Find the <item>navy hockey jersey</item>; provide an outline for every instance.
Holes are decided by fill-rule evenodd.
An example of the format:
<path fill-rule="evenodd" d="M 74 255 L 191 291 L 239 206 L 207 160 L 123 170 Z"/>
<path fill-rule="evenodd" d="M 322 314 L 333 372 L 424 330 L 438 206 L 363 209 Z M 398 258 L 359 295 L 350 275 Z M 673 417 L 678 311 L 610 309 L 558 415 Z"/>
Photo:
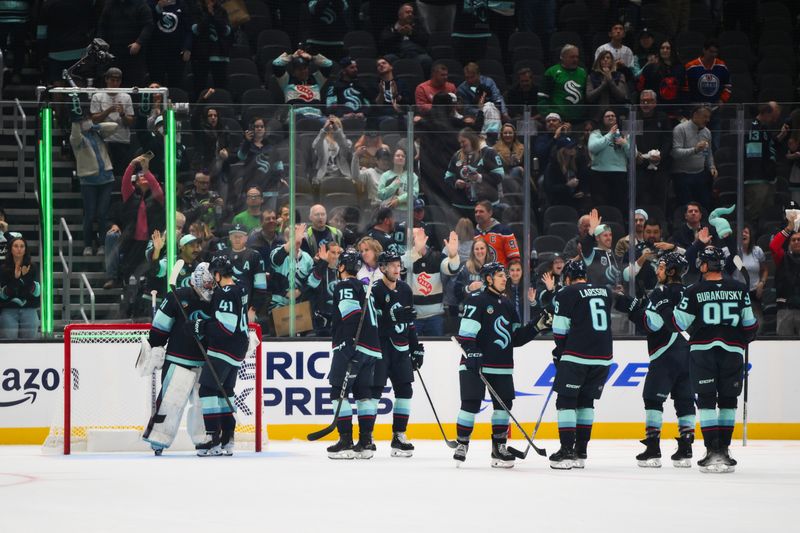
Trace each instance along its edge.
<path fill-rule="evenodd" d="M 395 289 L 390 289 L 382 278 L 374 282 L 372 295 L 378 318 L 378 330 L 382 347 L 390 344 L 393 349 L 402 352 L 406 352 L 415 348 L 418 341 L 415 327 L 413 323 L 395 322 L 392 316 L 392 309 L 409 306 L 413 306 L 413 296 L 410 287 L 403 280 L 398 280 Z"/>
<path fill-rule="evenodd" d="M 213 255 L 216 257 L 227 257 L 233 266 L 234 280 L 237 284 L 242 284 L 249 298 L 249 306 L 253 307 L 258 310 L 262 308 L 266 303 L 267 297 L 267 283 L 266 270 L 263 259 L 260 253 L 255 250 L 246 247 L 243 251 L 236 252 L 231 248 L 227 248 Z"/>
<path fill-rule="evenodd" d="M 247 314 L 248 304 L 248 294 L 246 288 L 240 284 L 235 284 L 215 288 L 211 304 L 212 317 L 206 325 L 205 331 L 208 341 L 208 357 L 216 357 L 234 366 L 239 367 L 244 359 L 249 344 Z"/>
<path fill-rule="evenodd" d="M 588 365 L 610 365 L 613 353 L 610 311 L 612 307 L 611 291 L 606 287 L 587 283 L 576 283 L 562 288 L 554 297 L 553 304 L 555 314 L 552 327 L 556 344 L 554 354 L 564 361 Z"/>
<path fill-rule="evenodd" d="M 646 331 L 647 336 L 649 359 L 652 362 L 671 348 L 679 349 L 687 347 L 687 341 L 677 332 L 672 324 L 672 316 L 675 308 L 680 304 L 685 288 L 679 283 L 666 284 L 655 288 L 650 295 L 645 305 L 638 308 L 629 314 L 629 319 Z"/>
<path fill-rule="evenodd" d="M 183 315 L 177 305 L 175 297 L 169 296 L 163 300 L 153 319 L 148 339 L 151 346 L 166 346 L 166 360 L 184 366 L 197 367 L 204 365 L 204 359 L 194 338 L 185 332 L 183 326 L 184 320 Z M 192 287 L 181 287 L 176 289 L 175 294 L 190 320 L 209 319 L 211 314 L 211 304 L 202 300 Z"/>
<path fill-rule="evenodd" d="M 377 327 L 377 318 L 372 296 L 365 303 L 366 295 L 366 288 L 362 282 L 355 278 L 340 281 L 335 288 L 333 306 L 332 344 L 334 348 L 346 343 L 354 342 L 362 313 L 366 312 L 361 330 L 356 343 L 356 350 L 362 354 L 380 359 L 381 353 Z"/>

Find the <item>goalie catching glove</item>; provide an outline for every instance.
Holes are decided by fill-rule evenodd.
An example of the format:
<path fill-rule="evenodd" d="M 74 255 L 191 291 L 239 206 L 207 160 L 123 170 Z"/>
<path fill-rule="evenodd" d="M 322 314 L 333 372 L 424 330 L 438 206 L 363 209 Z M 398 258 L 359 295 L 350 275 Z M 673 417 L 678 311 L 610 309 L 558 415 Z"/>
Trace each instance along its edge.
<path fill-rule="evenodd" d="M 135 367 L 141 377 L 150 376 L 155 370 L 160 370 L 163 366 L 165 358 L 165 348 L 162 346 L 151 347 L 147 338 L 142 339 L 139 356 L 136 362 Z"/>

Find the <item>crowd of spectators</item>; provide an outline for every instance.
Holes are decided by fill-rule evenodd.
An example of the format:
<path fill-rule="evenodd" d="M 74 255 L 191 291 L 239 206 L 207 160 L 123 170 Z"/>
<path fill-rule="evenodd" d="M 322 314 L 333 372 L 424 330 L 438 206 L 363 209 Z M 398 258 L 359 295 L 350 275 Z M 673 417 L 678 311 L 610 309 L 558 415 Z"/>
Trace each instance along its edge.
<path fill-rule="evenodd" d="M 163 103 L 124 93 L 97 93 L 72 120 L 70 138 L 84 202 L 84 255 L 105 255 L 109 289 L 133 284 L 142 291 L 164 274 L 158 251 L 177 242 L 187 264 L 241 247 L 255 251 L 267 280 L 266 297 L 252 312 L 270 326 L 270 312 L 291 300 L 310 301 L 316 334 L 328 331 L 331 267 L 343 247 L 354 246 L 365 256 L 363 279 L 371 277 L 379 250 L 403 252 L 422 334 L 450 333 L 464 297 L 475 289 L 480 264 L 494 259 L 505 263 L 513 275 L 508 291 L 519 310 L 549 304 L 564 258 L 583 257 L 593 281 L 626 290 L 634 273 L 636 293 L 645 294 L 654 286 L 652 270 L 659 253 L 676 248 L 688 253 L 708 239 L 747 259 L 754 299 L 777 319 L 778 331 L 797 331 L 797 298 L 796 233 L 788 201 L 800 195 L 800 115 L 789 105 L 768 100 L 747 108 L 743 146 L 736 140 L 733 102 L 755 102 L 752 85 L 739 86 L 722 39 L 743 36 L 750 54 L 771 28 L 748 24 L 739 7 L 706 12 L 710 29 L 701 40 L 688 29 L 683 10 L 651 17 L 647 6 L 632 2 L 585 3 L 546 1 L 508 2 L 383 2 L 357 13 L 344 0 L 309 1 L 305 13 L 278 3 L 246 2 L 252 20 L 240 25 L 219 2 L 108 0 L 96 20 L 96 35 L 106 39 L 117 59 L 97 77 L 107 86 L 170 86 L 170 101 L 192 103 L 180 116 L 179 207 L 185 220 L 178 235 L 163 239 L 163 160 Z M 737 151 L 744 152 L 747 227 L 719 236 L 712 210 L 735 203 Z M 56 20 L 45 2 L 39 15 L 47 81 L 59 82 L 58 37 L 69 34 L 68 20 Z M 635 179 L 637 212 L 629 213 L 629 180 Z M 576 22 L 565 14 L 580 9 L 593 16 Z M 525 268 L 532 274 L 529 292 L 520 284 Z M 289 128 L 295 128 L 294 158 L 290 158 Z M 289 202 L 294 199 L 296 228 L 290 227 Z M 636 229 L 632 239 L 625 236 L 631 215 Z M 523 257 L 524 243 L 532 246 L 532 257 Z M 295 295 L 289 292 L 293 260 Z M 413 228 L 405 227 L 410 209 Z M 412 145 L 405 134 L 413 126 Z M 288 258 L 294 240 L 296 258 Z"/>

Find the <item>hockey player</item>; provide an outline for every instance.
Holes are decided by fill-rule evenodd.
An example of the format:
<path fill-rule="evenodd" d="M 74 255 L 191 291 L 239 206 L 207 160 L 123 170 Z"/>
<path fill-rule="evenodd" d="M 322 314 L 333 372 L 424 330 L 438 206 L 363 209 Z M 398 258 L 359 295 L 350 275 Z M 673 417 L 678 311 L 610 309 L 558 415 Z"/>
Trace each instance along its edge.
<path fill-rule="evenodd" d="M 553 354 L 556 364 L 556 373 L 553 388 L 557 395 L 556 404 L 561 449 L 549 457 L 551 467 L 555 469 L 583 468 L 587 457 L 587 446 L 590 439 L 594 415 L 594 401 L 600 398 L 607 376 L 612 357 L 612 338 L 610 314 L 612 303 L 611 292 L 607 286 L 588 283 L 586 266 L 583 260 L 571 260 L 565 266 L 563 272 L 565 286 L 557 293 L 553 300 L 554 311 L 553 330 L 556 345 Z"/>
<path fill-rule="evenodd" d="M 352 434 L 352 410 L 349 400 L 345 397 L 336 422 L 340 441 L 326 449 L 330 459 L 371 459 L 376 448 L 372 441 L 372 433 L 377 412 L 378 401 L 371 398 L 371 391 L 375 361 L 381 358 L 377 328 L 377 319 L 371 294 L 367 299 L 367 288 L 356 276 L 362 266 L 360 254 L 350 247 L 340 255 L 338 267 L 340 281 L 334 289 L 332 332 L 332 362 L 328 380 L 332 387 L 331 396 L 335 411 L 344 385 L 356 398 L 359 429 L 359 442 L 353 447 Z"/>
<path fill-rule="evenodd" d="M 414 446 L 407 439 L 405 434 L 409 420 L 412 394 L 413 371 L 421 367 L 424 356 L 424 346 L 418 342 L 414 320 L 416 316 L 411 288 L 400 279 L 401 257 L 392 251 L 384 251 L 379 255 L 378 264 L 382 274 L 382 278 L 374 282 L 372 295 L 378 318 L 378 328 L 382 358 L 376 362 L 373 382 L 372 397 L 375 402 L 379 402 L 388 378 L 391 382 L 394 393 L 391 457 L 409 457 L 413 455 Z"/>
<path fill-rule="evenodd" d="M 234 391 L 238 370 L 245 358 L 249 346 L 247 317 L 248 295 L 246 288 L 234 281 L 234 267 L 226 257 L 217 257 L 210 262 L 209 270 L 216 284 L 211 303 L 211 319 L 198 318 L 188 323 L 189 332 L 198 336 L 203 335 L 207 338 L 209 363 L 203 367 L 200 377 L 200 395 L 206 432 L 206 441 L 196 446 L 198 456 L 233 455 L 236 419 L 229 403 L 233 405 Z"/>
<path fill-rule="evenodd" d="M 747 286 L 737 281 L 722 276 L 725 259 L 723 250 L 709 245 L 698 254 L 699 269 L 703 280 L 686 289 L 680 303 L 673 313 L 675 326 L 690 333 L 690 367 L 694 390 L 697 395 L 700 423 L 707 452 L 704 458 L 697 463 L 701 471 L 718 473 L 733 472 L 737 463 L 730 455 L 729 448 L 735 423 L 737 397 L 742 393 L 744 368 L 743 355 L 747 344 L 754 340 L 758 325 L 752 309 Z"/>
<path fill-rule="evenodd" d="M 520 326 L 520 320 L 512 302 L 503 296 L 507 281 L 506 271 L 502 264 L 495 262 L 483 264 L 480 273 L 486 289 L 468 297 L 465 303 L 457 338 L 464 352 L 459 365 L 459 374 L 461 405 L 457 421 L 457 447 L 453 456 L 458 465 L 465 461 L 476 415 L 479 411 L 485 394 L 485 386 L 478 373 L 482 373 L 509 410 L 515 397 L 513 378 L 513 348 L 527 343 L 543 330 L 548 329 L 550 315 L 543 313 L 524 326 Z M 506 438 L 510 415 L 493 398 L 491 465 L 498 468 L 510 468 L 514 466 L 514 456 L 506 449 Z"/>
<path fill-rule="evenodd" d="M 161 368 L 161 390 L 157 398 L 155 411 L 148 423 L 142 437 L 158 456 L 171 445 L 176 435 L 187 402 L 191 397 L 191 404 L 187 417 L 187 428 L 194 444 L 205 442 L 205 434 L 200 403 L 198 379 L 205 361 L 192 332 L 185 331 L 183 313 L 178 309 L 178 305 L 182 306 L 190 320 L 210 318 L 210 303 L 215 282 L 208 269 L 208 263 L 200 263 L 190 276 L 190 287 L 178 287 L 173 295 L 163 300 L 153 320 L 148 340 L 143 343 L 143 351 L 137 364 L 141 376 L 148 376 L 154 369 Z M 150 347 L 150 353 L 145 352 Z"/>
<path fill-rule="evenodd" d="M 627 314 L 630 320 L 647 332 L 649 366 L 644 385 L 643 396 L 645 408 L 646 430 L 645 439 L 641 441 L 648 449 L 636 456 L 639 467 L 661 467 L 660 439 L 664 401 L 671 394 L 675 407 L 679 430 L 678 449 L 671 457 L 674 467 L 690 467 L 695 426 L 694 396 L 689 371 L 689 350 L 687 342 L 672 326 L 673 311 L 679 305 L 685 289 L 681 281 L 688 268 L 688 263 L 682 254 L 671 252 L 661 257 L 658 262 L 656 272 L 659 284 L 650 295 L 647 301 L 642 302 L 625 295 L 618 296 L 614 306 L 617 310 Z"/>

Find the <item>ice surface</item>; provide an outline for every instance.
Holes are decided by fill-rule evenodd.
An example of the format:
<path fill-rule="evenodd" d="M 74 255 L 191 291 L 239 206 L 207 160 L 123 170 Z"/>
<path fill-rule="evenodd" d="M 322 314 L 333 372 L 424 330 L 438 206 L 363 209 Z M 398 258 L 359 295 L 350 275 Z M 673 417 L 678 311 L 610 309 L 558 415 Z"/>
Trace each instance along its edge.
<path fill-rule="evenodd" d="M 738 442 L 731 450 L 739 465 L 735 474 L 701 474 L 696 467 L 675 470 L 668 462 L 674 444 L 661 442 L 666 465 L 660 469 L 637 468 L 634 457 L 643 447 L 634 441 L 592 441 L 585 471 L 552 471 L 546 460 L 532 452 L 512 470 L 491 469 L 489 441 L 473 441 L 465 466 L 456 469 L 449 449 L 440 441 L 417 441 L 413 459 L 389 458 L 389 442 L 378 442 L 377 456 L 369 461 L 330 461 L 324 453 L 329 442 L 316 443 L 271 441 L 265 453 L 241 452 L 232 457 L 200 458 L 185 452 L 156 456 L 141 454 L 84 454 L 69 456 L 42 456 L 37 446 L 0 446 L 0 532 L 92 532 L 209 531 L 312 532 L 470 532 L 519 531 L 556 532 L 653 532 L 700 531 L 753 533 L 779 527 L 781 531 L 799 531 L 795 518 L 800 496 L 800 442 L 753 441 L 744 449 Z M 549 451 L 556 451 L 557 442 L 542 441 Z M 695 443 L 695 460 L 701 456 L 702 443 Z"/>

